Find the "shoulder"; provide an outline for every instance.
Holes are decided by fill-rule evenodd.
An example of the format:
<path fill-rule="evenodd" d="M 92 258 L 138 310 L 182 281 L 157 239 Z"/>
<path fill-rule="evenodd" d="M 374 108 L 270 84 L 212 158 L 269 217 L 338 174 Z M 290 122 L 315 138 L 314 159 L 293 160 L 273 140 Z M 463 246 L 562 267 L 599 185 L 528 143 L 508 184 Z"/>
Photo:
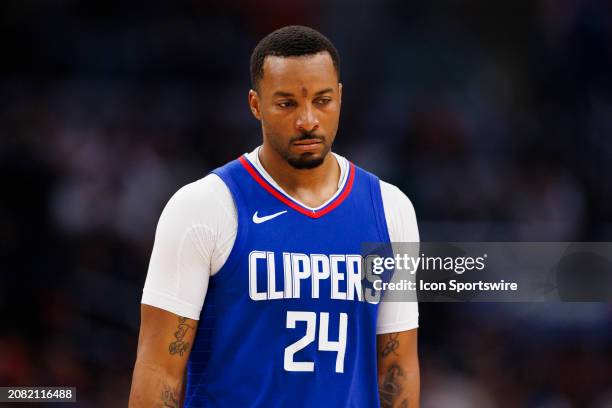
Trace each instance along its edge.
<path fill-rule="evenodd" d="M 415 210 L 413 204 L 406 194 L 394 185 L 381 180 L 380 185 L 385 216 L 391 241 L 396 242 L 415 242 L 419 241 L 419 237 Z"/>
<path fill-rule="evenodd" d="M 226 184 L 216 174 L 210 174 L 202 178 L 191 183 L 185 185 L 175 192 L 166 205 L 160 218 L 160 223 L 175 225 L 177 227 L 193 224 L 208 224 L 212 221 L 232 217 L 235 212 L 232 196 Z"/>
<path fill-rule="evenodd" d="M 176 191 L 170 199 L 166 207 L 170 206 L 183 209 L 196 208 L 202 208 L 202 204 L 206 205 L 205 201 L 213 200 L 217 202 L 217 204 L 222 203 L 231 198 L 230 190 L 218 175 L 212 173 L 200 179 L 185 185 Z"/>
<path fill-rule="evenodd" d="M 382 199 L 386 210 L 387 206 L 390 210 L 397 211 L 409 212 L 414 213 L 414 208 L 412 203 L 408 196 L 403 192 L 396 186 L 387 182 L 380 180 L 380 184 Z"/>
<path fill-rule="evenodd" d="M 169 202 L 178 205 L 186 205 L 195 202 L 204 198 L 213 198 L 213 199 L 227 195 L 231 195 L 228 188 L 217 174 L 212 173 L 200 179 L 183 186 L 174 193 Z"/>

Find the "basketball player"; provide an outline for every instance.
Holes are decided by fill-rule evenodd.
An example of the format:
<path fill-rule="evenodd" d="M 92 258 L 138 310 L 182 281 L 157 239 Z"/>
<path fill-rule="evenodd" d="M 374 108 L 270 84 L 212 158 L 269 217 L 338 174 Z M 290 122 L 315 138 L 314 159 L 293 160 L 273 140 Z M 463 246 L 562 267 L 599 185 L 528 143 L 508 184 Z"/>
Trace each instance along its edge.
<path fill-rule="evenodd" d="M 417 407 L 419 403 L 419 371 L 417 355 L 417 303 L 376 302 L 365 298 L 361 280 L 360 246 L 364 242 L 419 241 L 414 210 L 408 198 L 395 187 L 376 178 L 331 150 L 339 123 L 342 89 L 339 79 L 339 56 L 334 46 L 321 33 L 303 26 L 287 26 L 268 35 L 256 47 L 251 58 L 252 88 L 247 96 L 253 116 L 262 123 L 263 145 L 181 189 L 170 200 L 160 217 L 142 299 L 140 334 L 129 407 L 313 407 Z"/>

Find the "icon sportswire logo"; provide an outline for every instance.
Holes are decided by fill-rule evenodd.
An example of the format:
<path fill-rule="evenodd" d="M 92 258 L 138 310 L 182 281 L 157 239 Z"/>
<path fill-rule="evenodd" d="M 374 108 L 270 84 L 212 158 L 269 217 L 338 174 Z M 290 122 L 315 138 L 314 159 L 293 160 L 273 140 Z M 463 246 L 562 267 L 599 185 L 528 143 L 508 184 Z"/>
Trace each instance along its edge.
<path fill-rule="evenodd" d="M 258 211 L 256 211 L 253 215 L 252 219 L 255 224 L 259 224 L 270 220 L 283 214 L 287 212 L 287 210 L 286 210 L 265 216 L 259 217 L 258 215 Z"/>

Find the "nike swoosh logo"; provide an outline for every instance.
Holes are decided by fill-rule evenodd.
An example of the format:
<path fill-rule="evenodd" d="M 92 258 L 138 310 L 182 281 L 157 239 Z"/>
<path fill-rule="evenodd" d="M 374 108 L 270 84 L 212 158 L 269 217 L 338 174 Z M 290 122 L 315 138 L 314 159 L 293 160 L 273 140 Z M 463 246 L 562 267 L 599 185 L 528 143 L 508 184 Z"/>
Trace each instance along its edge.
<path fill-rule="evenodd" d="M 287 212 L 287 210 L 285 210 L 273 214 L 261 217 L 258 216 L 258 211 L 256 211 L 253 215 L 252 219 L 255 224 L 259 224 L 270 220 Z"/>

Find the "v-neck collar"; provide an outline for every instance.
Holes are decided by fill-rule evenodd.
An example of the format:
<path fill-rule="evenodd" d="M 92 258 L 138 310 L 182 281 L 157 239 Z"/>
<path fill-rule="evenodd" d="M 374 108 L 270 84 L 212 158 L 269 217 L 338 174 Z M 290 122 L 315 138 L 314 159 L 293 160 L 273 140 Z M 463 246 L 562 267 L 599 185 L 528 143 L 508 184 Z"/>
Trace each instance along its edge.
<path fill-rule="evenodd" d="M 353 164 L 349 162 L 348 174 L 338 191 L 328 202 L 319 207 L 315 208 L 308 207 L 292 197 L 282 190 L 279 186 L 275 186 L 266 179 L 268 178 L 272 179 L 267 173 L 261 174 L 266 170 L 257 168 L 250 162 L 246 154 L 239 158 L 240 162 L 254 180 L 273 196 L 291 208 L 311 218 L 319 218 L 330 212 L 340 205 L 346 198 L 349 194 L 353 185 L 355 169 Z"/>

